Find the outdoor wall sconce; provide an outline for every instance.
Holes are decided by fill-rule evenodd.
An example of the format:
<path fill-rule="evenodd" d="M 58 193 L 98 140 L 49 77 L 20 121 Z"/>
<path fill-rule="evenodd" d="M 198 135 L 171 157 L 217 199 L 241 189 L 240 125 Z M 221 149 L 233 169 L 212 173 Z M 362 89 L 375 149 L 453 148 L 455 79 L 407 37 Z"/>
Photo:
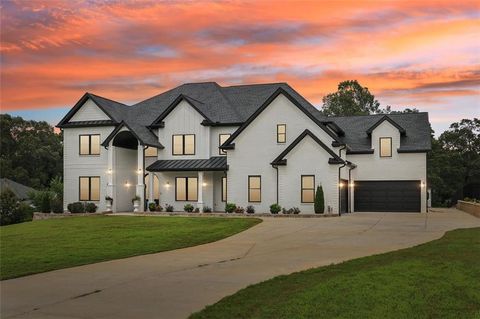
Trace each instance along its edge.
<path fill-rule="evenodd" d="M 108 169 L 107 172 L 107 174 L 112 174 L 112 169 Z"/>
<path fill-rule="evenodd" d="M 207 183 L 203 183 L 202 186 L 205 187 L 207 186 Z"/>
<path fill-rule="evenodd" d="M 170 184 L 168 180 L 165 185 L 166 188 L 169 188 L 170 186 Z"/>
<path fill-rule="evenodd" d="M 131 185 L 128 180 L 126 181 L 125 182 L 125 187 L 129 188 Z"/>
<path fill-rule="evenodd" d="M 339 188 L 343 188 L 344 186 L 344 185 L 341 181 L 339 184 Z"/>
<path fill-rule="evenodd" d="M 420 187 L 423 188 L 425 187 L 425 183 L 423 181 L 420 183 Z"/>

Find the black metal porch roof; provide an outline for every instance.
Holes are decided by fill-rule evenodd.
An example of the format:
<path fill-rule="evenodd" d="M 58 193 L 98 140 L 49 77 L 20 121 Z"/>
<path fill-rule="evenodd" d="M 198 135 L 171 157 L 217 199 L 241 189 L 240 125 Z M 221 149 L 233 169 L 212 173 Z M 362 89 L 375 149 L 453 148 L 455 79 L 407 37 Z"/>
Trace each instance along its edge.
<path fill-rule="evenodd" d="M 189 159 L 167 160 L 158 160 L 149 166 L 148 166 L 146 170 L 149 171 L 159 172 L 164 171 L 223 171 L 228 170 L 227 160 L 226 156 L 219 156 L 215 157 L 212 157 L 208 159 Z"/>

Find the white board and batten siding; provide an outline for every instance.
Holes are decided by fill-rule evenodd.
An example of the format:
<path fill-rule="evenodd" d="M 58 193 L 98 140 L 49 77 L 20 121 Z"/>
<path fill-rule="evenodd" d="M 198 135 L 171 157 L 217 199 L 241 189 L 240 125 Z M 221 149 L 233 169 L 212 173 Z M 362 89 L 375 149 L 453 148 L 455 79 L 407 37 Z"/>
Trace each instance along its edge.
<path fill-rule="evenodd" d="M 183 100 L 168 114 L 164 120 L 165 124 L 165 128 L 158 128 L 158 134 L 159 140 L 165 148 L 159 151 L 159 159 L 207 159 L 210 155 L 210 132 L 209 127 L 201 125 L 201 123 L 205 118 L 199 113 L 187 102 Z M 177 134 L 195 134 L 195 155 L 172 155 L 172 136 Z"/>
<path fill-rule="evenodd" d="M 333 139 L 285 96 L 281 94 L 264 109 L 234 141 L 235 149 L 229 150 L 227 159 L 229 167 L 227 187 L 228 201 L 244 207 L 252 204 L 258 212 L 264 213 L 269 212 L 269 206 L 276 202 L 276 171 L 270 164 L 286 147 L 306 129 L 308 129 L 327 145 L 331 145 Z M 261 175 L 261 203 L 248 203 L 248 175 Z M 286 124 L 286 143 L 277 144 L 277 124 Z M 309 166 L 323 167 L 324 164 L 314 160 Z M 295 182 L 295 194 L 300 194 L 300 184 Z M 300 201 L 294 205 L 294 201 L 289 200 L 287 205 L 300 206 Z M 334 203 L 335 194 L 328 194 L 329 199 Z M 339 148 L 332 148 L 337 154 Z M 297 174 L 299 179 L 301 174 L 300 170 Z M 287 165 L 294 165 L 291 160 Z M 284 197 L 279 201 L 285 201 Z"/>
<path fill-rule="evenodd" d="M 82 106 L 72 117 L 70 120 L 71 122 L 76 121 L 80 121 L 101 120 L 110 120 L 110 117 L 106 114 L 90 99 L 88 99 Z"/>

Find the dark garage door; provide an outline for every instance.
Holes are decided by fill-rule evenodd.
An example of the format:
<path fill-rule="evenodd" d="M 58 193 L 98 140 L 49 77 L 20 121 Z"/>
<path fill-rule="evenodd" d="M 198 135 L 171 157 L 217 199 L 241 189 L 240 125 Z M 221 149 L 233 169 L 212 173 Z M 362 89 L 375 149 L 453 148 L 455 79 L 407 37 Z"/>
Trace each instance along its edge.
<path fill-rule="evenodd" d="M 420 212 L 421 202 L 420 181 L 355 181 L 354 192 L 354 210 L 357 212 Z"/>

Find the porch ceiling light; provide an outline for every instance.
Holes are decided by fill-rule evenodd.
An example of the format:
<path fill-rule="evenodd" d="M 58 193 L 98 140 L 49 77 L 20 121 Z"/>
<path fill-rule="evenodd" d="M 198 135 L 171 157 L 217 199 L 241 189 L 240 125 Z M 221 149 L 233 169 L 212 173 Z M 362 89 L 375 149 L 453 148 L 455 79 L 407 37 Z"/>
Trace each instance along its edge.
<path fill-rule="evenodd" d="M 341 188 L 345 187 L 344 186 L 344 185 L 341 181 L 339 184 L 340 189 Z"/>

